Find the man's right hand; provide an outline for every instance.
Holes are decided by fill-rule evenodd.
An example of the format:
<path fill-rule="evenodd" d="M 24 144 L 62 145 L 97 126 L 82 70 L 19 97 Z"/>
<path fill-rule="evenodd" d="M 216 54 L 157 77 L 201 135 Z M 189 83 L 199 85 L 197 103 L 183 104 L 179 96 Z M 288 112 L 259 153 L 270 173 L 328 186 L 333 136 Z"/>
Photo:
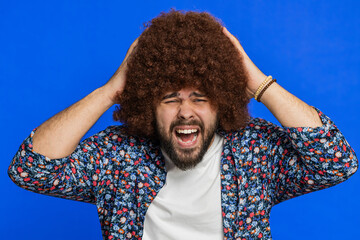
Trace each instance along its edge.
<path fill-rule="evenodd" d="M 127 63 L 127 62 L 129 58 L 136 48 L 138 41 L 138 37 L 130 46 L 122 63 L 115 73 L 114 74 L 110 79 L 103 87 L 104 90 L 106 94 L 113 103 L 114 104 L 116 104 L 116 95 L 121 94 L 125 87 L 126 81 L 126 73 L 128 68 Z"/>
<path fill-rule="evenodd" d="M 127 62 L 137 45 L 138 39 L 136 39 L 131 45 L 121 65 L 107 83 L 103 86 L 95 90 L 87 96 L 49 119 L 39 126 L 33 137 L 33 150 L 38 153 L 52 159 L 60 158 L 68 156 L 75 150 L 81 139 L 94 124 L 103 113 L 116 103 L 115 100 L 117 95 L 122 93 L 124 89 L 126 81 Z"/>

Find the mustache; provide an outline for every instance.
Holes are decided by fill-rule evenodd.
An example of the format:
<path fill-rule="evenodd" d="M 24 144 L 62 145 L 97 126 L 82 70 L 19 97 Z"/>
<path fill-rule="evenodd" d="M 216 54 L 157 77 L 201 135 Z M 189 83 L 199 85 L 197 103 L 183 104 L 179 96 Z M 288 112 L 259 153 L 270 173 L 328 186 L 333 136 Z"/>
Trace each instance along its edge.
<path fill-rule="evenodd" d="M 172 132 L 175 127 L 178 126 L 191 125 L 195 125 L 199 126 L 201 131 L 203 131 L 204 127 L 204 125 L 201 121 L 195 120 L 185 120 L 179 119 L 174 121 L 173 121 L 170 126 L 170 131 Z"/>

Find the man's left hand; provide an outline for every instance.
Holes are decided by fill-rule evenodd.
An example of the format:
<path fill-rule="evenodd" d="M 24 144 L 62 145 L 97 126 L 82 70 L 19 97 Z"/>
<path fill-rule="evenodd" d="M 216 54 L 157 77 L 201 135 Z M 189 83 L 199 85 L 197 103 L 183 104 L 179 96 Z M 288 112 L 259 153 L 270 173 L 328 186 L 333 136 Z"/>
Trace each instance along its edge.
<path fill-rule="evenodd" d="M 256 91 L 260 85 L 266 78 L 267 77 L 251 60 L 247 55 L 237 38 L 230 33 L 224 26 L 223 28 L 223 33 L 228 37 L 239 53 L 243 60 L 244 67 L 248 75 L 247 93 L 249 97 L 249 98 L 253 98 Z"/>

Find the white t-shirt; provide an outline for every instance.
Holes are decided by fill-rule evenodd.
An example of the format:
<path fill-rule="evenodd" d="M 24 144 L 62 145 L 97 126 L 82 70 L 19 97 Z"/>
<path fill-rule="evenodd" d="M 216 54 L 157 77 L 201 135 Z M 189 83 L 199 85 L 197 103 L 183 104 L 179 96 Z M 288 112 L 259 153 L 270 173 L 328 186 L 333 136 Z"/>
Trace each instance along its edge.
<path fill-rule="evenodd" d="M 218 240 L 223 239 L 223 231 L 221 201 L 220 162 L 224 142 L 222 137 L 216 134 L 214 140 L 200 163 L 194 169 L 183 171 L 178 168 L 169 160 L 167 155 L 163 152 L 167 172 L 166 183 L 152 202 L 145 216 L 143 240 L 187 240 L 191 239 L 202 240 Z"/>

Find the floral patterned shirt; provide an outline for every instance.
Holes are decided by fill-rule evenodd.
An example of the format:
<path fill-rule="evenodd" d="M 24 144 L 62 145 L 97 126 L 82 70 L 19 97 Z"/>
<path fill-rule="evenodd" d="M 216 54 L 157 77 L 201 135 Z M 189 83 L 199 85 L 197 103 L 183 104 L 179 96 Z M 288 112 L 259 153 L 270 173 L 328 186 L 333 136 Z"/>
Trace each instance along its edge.
<path fill-rule="evenodd" d="M 269 217 L 272 206 L 288 199 L 335 185 L 349 178 L 358 169 L 358 162 L 354 152 L 341 133 L 329 118 L 317 110 L 324 126 L 313 128 L 308 127 L 298 128 L 280 127 L 259 118 L 252 118 L 246 127 L 233 132 L 217 131 L 225 140 L 221 160 L 221 199 L 224 239 L 271 239 Z M 166 174 L 164 162 L 159 146 L 145 138 L 124 135 L 121 126 L 112 126 L 81 142 L 73 153 L 65 158 L 51 160 L 33 151 L 32 146 L 32 137 L 34 132 L 22 143 L 11 164 L 8 171 L 10 178 L 22 188 L 39 193 L 96 204 L 102 229 L 103 238 L 108 240 L 123 239 L 142 239 L 145 214 L 149 206 L 166 181 Z"/>

